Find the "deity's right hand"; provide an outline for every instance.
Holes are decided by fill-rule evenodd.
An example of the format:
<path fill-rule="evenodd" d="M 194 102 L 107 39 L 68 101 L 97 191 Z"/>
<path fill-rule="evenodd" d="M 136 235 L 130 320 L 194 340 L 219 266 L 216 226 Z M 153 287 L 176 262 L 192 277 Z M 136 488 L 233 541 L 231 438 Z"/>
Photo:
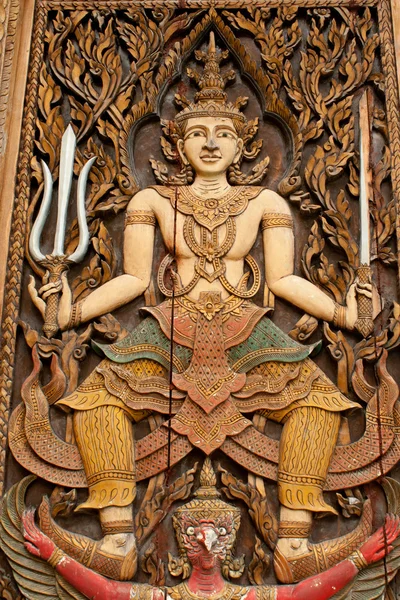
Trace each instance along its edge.
<path fill-rule="evenodd" d="M 40 530 L 36 525 L 34 521 L 34 510 L 26 510 L 22 516 L 23 532 L 25 540 L 25 546 L 30 553 L 47 561 L 52 555 L 57 548 L 53 541 Z"/>
<path fill-rule="evenodd" d="M 57 322 L 60 329 L 63 330 L 67 329 L 71 314 L 72 306 L 72 293 L 68 283 L 67 274 L 66 272 L 63 273 L 60 280 L 56 282 L 48 282 L 49 275 L 47 271 L 42 282 L 44 285 L 38 291 L 36 288 L 34 276 L 30 276 L 30 280 L 28 286 L 28 290 L 33 303 L 42 315 L 43 320 L 45 320 L 47 301 L 51 295 L 61 293 L 61 297 L 58 305 Z"/>

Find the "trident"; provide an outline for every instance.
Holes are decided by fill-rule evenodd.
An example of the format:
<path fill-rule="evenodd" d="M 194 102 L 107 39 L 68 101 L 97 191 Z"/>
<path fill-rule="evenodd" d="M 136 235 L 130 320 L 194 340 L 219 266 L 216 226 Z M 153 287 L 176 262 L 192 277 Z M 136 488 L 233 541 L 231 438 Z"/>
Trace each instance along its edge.
<path fill-rule="evenodd" d="M 79 176 L 77 194 L 77 215 L 79 230 L 79 242 L 75 251 L 69 256 L 64 255 L 64 246 L 66 230 L 67 212 L 72 182 L 74 161 L 76 145 L 76 137 L 70 124 L 63 135 L 61 144 L 58 193 L 58 211 L 53 253 L 45 256 L 40 250 L 40 238 L 49 213 L 52 200 L 53 182 L 50 170 L 45 162 L 41 161 L 44 177 L 44 190 L 43 199 L 38 214 L 31 231 L 29 242 L 29 250 L 32 258 L 49 272 L 48 282 L 58 284 L 63 273 L 68 270 L 70 264 L 81 262 L 86 254 L 90 237 L 86 219 L 85 200 L 85 194 L 88 175 L 96 157 L 91 158 L 84 166 Z M 57 318 L 59 301 L 59 293 L 51 294 L 47 301 L 43 331 L 47 338 L 51 338 L 58 330 Z"/>

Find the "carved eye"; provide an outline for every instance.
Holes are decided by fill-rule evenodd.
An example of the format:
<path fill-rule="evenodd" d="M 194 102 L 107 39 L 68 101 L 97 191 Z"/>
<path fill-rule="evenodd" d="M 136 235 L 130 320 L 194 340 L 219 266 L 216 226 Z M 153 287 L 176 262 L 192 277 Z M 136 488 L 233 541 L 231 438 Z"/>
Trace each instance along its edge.
<path fill-rule="evenodd" d="M 204 133 L 201 131 L 192 131 L 188 136 L 188 138 L 199 137 L 205 137 Z"/>
<path fill-rule="evenodd" d="M 218 531 L 221 536 L 225 536 L 227 533 L 226 529 L 224 527 L 220 527 L 218 530 Z"/>
<path fill-rule="evenodd" d="M 187 535 L 194 535 L 195 531 L 195 530 L 193 526 L 189 526 L 186 531 Z"/>
<path fill-rule="evenodd" d="M 227 138 L 234 139 L 234 138 L 233 134 L 227 131 L 222 131 L 220 132 L 219 132 L 217 137 L 221 138 Z"/>

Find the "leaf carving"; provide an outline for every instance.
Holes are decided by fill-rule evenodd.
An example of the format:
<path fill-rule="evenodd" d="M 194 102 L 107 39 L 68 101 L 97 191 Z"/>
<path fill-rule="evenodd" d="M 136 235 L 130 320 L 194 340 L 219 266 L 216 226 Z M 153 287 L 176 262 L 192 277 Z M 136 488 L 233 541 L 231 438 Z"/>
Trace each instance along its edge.
<path fill-rule="evenodd" d="M 267 497 L 262 496 L 256 487 L 248 483 L 246 484 L 241 481 L 221 467 L 218 468 L 221 475 L 221 481 L 225 487 L 223 489 L 226 496 L 230 499 L 239 499 L 247 505 L 249 510 L 249 514 L 264 542 L 272 549 L 274 549 L 277 541 L 277 534 L 278 526 L 276 518 L 272 512 Z"/>
<path fill-rule="evenodd" d="M 252 559 L 248 567 L 248 575 L 251 585 L 262 585 L 265 583 L 264 579 L 268 572 L 270 565 L 270 559 L 269 555 L 265 552 L 262 546 L 261 540 L 256 536 L 256 541 Z"/>

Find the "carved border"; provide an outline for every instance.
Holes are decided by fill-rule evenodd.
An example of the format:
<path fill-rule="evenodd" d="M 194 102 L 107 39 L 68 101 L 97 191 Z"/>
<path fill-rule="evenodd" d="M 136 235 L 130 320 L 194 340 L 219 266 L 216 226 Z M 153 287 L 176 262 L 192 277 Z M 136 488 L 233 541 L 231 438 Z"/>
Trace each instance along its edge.
<path fill-rule="evenodd" d="M 16 332 L 21 290 L 21 279 L 24 256 L 24 242 L 30 187 L 30 162 L 32 157 L 37 107 L 37 96 L 40 66 L 43 53 L 43 45 L 48 10 L 56 8 L 70 9 L 119 8 L 138 6 L 157 8 L 161 4 L 166 7 L 195 8 L 221 7 L 230 8 L 241 8 L 247 5 L 249 0 L 186 0 L 110 0 L 91 2 L 66 2 L 62 0 L 39 0 L 36 8 L 24 112 L 19 160 L 19 165 L 13 221 L 11 230 L 5 289 L 3 319 L 1 325 L 0 370 L 0 495 L 4 484 L 7 431 L 15 357 Z M 392 153 L 393 185 L 397 205 L 400 206 L 400 126 L 397 80 L 391 15 L 390 0 L 254 0 L 253 6 L 273 8 L 281 6 L 326 7 L 340 6 L 345 7 L 370 6 L 378 5 L 383 66 L 387 81 L 387 105 Z M 400 248 L 400 216 L 398 213 L 397 226 L 398 243 Z"/>
<path fill-rule="evenodd" d="M 237 9 L 244 8 L 249 5 L 249 0 L 98 0 L 96 3 L 88 1 L 84 1 L 66 2 L 62 0 L 43 0 L 44 4 L 49 8 L 70 10 L 93 9 L 94 5 L 99 8 L 121 9 L 134 6 L 157 9 L 161 6 L 169 8 L 188 8 L 193 9 L 198 8 L 213 8 Z M 275 8 L 283 6 L 316 7 L 347 7 L 352 8 L 362 6 L 372 6 L 379 5 L 380 0 L 269 0 L 253 0 L 251 3 L 253 7 L 262 7 Z"/>
<path fill-rule="evenodd" d="M 15 39 L 18 17 L 20 10 L 20 4 L 19 0 L 13 0 L 10 4 L 8 0 L 3 0 L 0 13 L 0 29 L 1 51 L 1 58 L 0 79 L 1 83 L 0 92 L 0 155 L 3 153 L 5 145 L 5 125 L 7 113 L 12 65 L 12 61 L 15 43 Z"/>
<path fill-rule="evenodd" d="M 10 240 L 4 296 L 4 307 L 1 328 L 0 371 L 0 494 L 2 494 L 4 484 L 8 423 L 15 357 L 16 333 L 20 299 L 22 271 L 24 256 L 24 243 L 26 224 L 26 215 L 29 202 L 30 186 L 30 164 L 33 153 L 37 107 L 37 99 L 40 69 L 44 46 L 43 40 L 45 31 L 47 11 L 40 3 L 35 13 L 28 81 L 27 84 L 18 167 L 16 194 Z"/>
<path fill-rule="evenodd" d="M 392 25 L 392 13 L 390 0 L 381 0 L 378 4 L 378 14 L 380 39 L 381 43 L 382 62 L 386 85 L 387 92 L 385 96 L 390 144 L 392 173 L 391 173 L 393 193 L 396 209 L 396 229 L 398 260 L 398 287 L 400 290 L 400 121 L 400 109 L 399 102 L 396 57 L 394 43 L 394 35 Z"/>
<path fill-rule="evenodd" d="M 399 93 L 400 95 L 400 0 L 391 0 L 392 21 L 394 42 L 394 49 L 396 58 L 397 68 L 397 77 L 398 81 Z"/>

